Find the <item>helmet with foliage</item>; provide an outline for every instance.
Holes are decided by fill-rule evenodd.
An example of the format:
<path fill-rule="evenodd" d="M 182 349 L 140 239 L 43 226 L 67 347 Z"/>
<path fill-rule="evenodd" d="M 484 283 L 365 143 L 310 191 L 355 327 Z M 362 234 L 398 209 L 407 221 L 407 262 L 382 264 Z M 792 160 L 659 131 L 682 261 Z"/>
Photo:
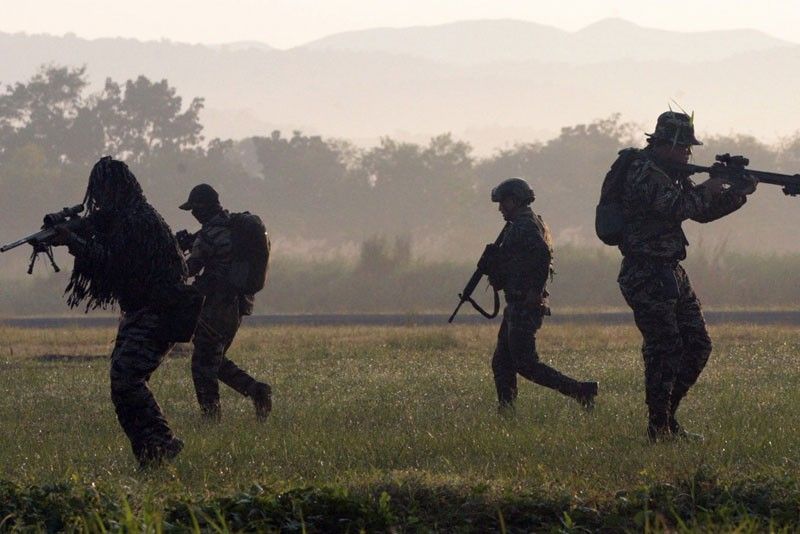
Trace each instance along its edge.
<path fill-rule="evenodd" d="M 500 202 L 508 197 L 513 197 L 526 204 L 533 202 L 535 198 L 533 190 L 526 180 L 521 178 L 516 177 L 505 180 L 492 189 L 491 194 L 491 198 L 492 202 Z"/>
<path fill-rule="evenodd" d="M 693 115 L 690 116 L 685 113 L 675 112 L 670 110 L 659 115 L 654 133 L 646 134 L 650 140 L 659 140 L 669 142 L 675 145 L 703 145 L 694 135 Z"/>

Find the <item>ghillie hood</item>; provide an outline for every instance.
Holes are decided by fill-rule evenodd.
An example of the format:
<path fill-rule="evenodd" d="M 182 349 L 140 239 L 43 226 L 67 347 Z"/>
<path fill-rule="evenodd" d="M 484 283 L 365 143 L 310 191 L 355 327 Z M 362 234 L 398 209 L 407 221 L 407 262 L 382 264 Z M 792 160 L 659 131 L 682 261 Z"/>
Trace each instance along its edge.
<path fill-rule="evenodd" d="M 105 157 L 97 162 L 91 172 L 84 202 L 91 234 L 83 236 L 89 243 L 84 253 L 76 256 L 70 281 L 66 289 L 69 307 L 75 307 L 86 300 L 86 309 L 105 308 L 118 302 L 123 310 L 133 310 L 153 303 L 163 291 L 186 277 L 186 266 L 171 229 L 163 219 L 147 201 L 136 178 L 124 162 Z"/>

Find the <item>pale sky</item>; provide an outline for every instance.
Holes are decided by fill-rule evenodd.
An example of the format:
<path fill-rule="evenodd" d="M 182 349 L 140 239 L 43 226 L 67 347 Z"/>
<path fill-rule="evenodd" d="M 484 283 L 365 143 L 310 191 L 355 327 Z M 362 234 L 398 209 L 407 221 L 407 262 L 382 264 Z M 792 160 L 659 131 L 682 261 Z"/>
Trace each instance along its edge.
<path fill-rule="evenodd" d="M 619 17 L 643 26 L 678 31 L 695 31 L 752 28 L 792 42 L 800 42 L 800 0 L 722 1 L 700 0 L 546 0 L 209 0 L 0 0 L 0 31 L 62 35 L 69 32 L 85 38 L 114 37 L 120 36 L 146 40 L 168 39 L 173 41 L 193 43 L 221 43 L 239 41 L 259 41 L 280 48 L 288 48 L 337 32 L 387 26 L 396 27 L 440 24 L 460 20 L 509 18 L 535 22 L 573 31 L 604 18 Z"/>

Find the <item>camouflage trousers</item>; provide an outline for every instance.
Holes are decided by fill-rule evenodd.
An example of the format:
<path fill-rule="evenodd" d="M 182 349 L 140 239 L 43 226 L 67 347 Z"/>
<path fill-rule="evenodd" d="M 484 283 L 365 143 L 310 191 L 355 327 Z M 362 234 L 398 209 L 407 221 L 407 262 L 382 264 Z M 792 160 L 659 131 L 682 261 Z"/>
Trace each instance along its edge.
<path fill-rule="evenodd" d="M 517 396 L 517 375 L 538 384 L 571 396 L 576 394 L 579 386 L 577 381 L 540 362 L 536 347 L 535 333 L 542 326 L 543 316 L 540 309 L 532 309 L 521 304 L 509 303 L 503 313 L 503 320 L 498 335 L 497 343 L 492 360 L 492 367 L 498 400 L 501 407 L 512 405 Z"/>
<path fill-rule="evenodd" d="M 712 345 L 702 313 L 700 303 L 682 266 L 676 263 L 624 258 L 618 280 L 622 294 L 633 311 L 636 324 L 643 337 L 642 353 L 644 358 L 646 398 L 652 425 L 660 427 L 674 420 L 674 414 L 680 402 L 697 380 L 708 360 L 712 349 Z"/>
<path fill-rule="evenodd" d="M 111 396 L 119 422 L 131 442 L 133 452 L 140 461 L 153 456 L 174 438 L 173 434 L 160 408 L 148 386 L 148 382 L 152 374 L 172 347 L 171 343 L 158 340 L 154 334 L 159 325 L 159 317 L 147 308 L 135 312 L 123 314 L 119 327 L 111 359 L 110 377 L 111 385 Z"/>
<path fill-rule="evenodd" d="M 219 380 L 242 395 L 249 396 L 251 388 L 258 382 L 225 356 L 241 324 L 241 318 L 239 297 L 228 295 L 210 295 L 204 304 L 193 340 L 194 348 L 191 365 L 193 380 L 197 399 L 204 414 L 213 416 L 220 415 Z"/>

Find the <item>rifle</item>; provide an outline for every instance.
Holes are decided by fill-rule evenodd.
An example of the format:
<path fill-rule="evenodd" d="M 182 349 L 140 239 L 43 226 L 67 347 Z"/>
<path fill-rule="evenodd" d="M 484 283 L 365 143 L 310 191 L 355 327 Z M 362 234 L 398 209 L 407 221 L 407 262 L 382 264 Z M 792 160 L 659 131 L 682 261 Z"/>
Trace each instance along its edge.
<path fill-rule="evenodd" d="M 59 273 L 60 269 L 54 260 L 51 241 L 57 234 L 57 227 L 63 227 L 73 232 L 84 228 L 87 224 L 86 219 L 78 216 L 84 209 L 84 205 L 80 204 L 72 207 L 65 207 L 61 211 L 47 214 L 44 216 L 41 230 L 15 241 L 0 247 L 0 253 L 11 250 L 25 244 L 30 244 L 33 248 L 27 273 L 32 274 L 34 265 L 40 254 L 44 252 L 55 272 Z"/>
<path fill-rule="evenodd" d="M 190 251 L 192 248 L 197 235 L 197 233 L 191 233 L 185 229 L 176 233 L 176 239 L 179 245 L 181 251 L 186 252 Z"/>
<path fill-rule="evenodd" d="M 747 181 L 746 176 L 750 175 L 758 179 L 762 183 L 781 186 L 784 194 L 794 196 L 800 195 L 800 174 L 791 175 L 748 169 L 749 161 L 747 157 L 739 155 L 731 155 L 727 153 L 715 156 L 716 163 L 711 166 L 702 166 L 690 164 L 682 165 L 681 168 L 693 173 L 708 173 L 720 176 L 734 188 L 738 185 L 745 185 Z"/>
<path fill-rule="evenodd" d="M 494 309 L 492 313 L 486 312 L 477 302 L 472 299 L 472 294 L 483 276 L 488 274 L 482 267 L 482 263 L 480 260 L 477 268 L 465 286 L 461 293 L 458 295 L 460 300 L 454 311 L 448 320 L 448 323 L 452 323 L 459 310 L 463 303 L 468 301 L 478 312 L 488 319 L 491 319 L 497 316 L 499 312 L 499 297 L 498 292 L 494 287 Z M 492 246 L 496 247 L 499 246 L 510 223 L 506 223 Z"/>

